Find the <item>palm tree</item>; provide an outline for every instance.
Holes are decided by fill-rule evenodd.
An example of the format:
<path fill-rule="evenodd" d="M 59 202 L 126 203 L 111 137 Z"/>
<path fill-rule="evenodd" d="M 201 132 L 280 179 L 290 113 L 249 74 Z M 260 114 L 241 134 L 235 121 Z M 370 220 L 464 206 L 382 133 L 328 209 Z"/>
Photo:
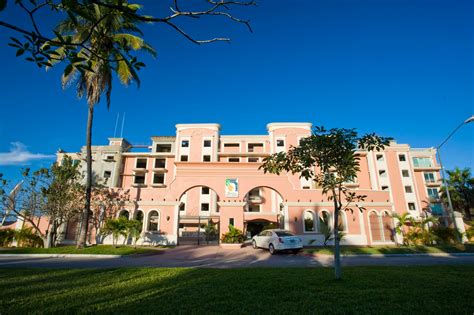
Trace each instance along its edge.
<path fill-rule="evenodd" d="M 143 50 L 156 56 L 155 50 L 141 38 L 143 34 L 137 26 L 140 22 L 131 15 L 124 14 L 120 11 L 113 9 L 113 5 L 121 5 L 118 0 L 102 1 L 111 4 L 111 8 L 93 3 L 81 6 L 77 11 L 71 13 L 67 19 L 59 23 L 56 29 L 56 34 L 66 41 L 73 43 L 85 43 L 84 47 L 78 52 L 74 62 L 66 67 L 62 76 L 63 89 L 76 82 L 78 98 L 86 97 L 88 106 L 88 114 L 86 138 L 86 183 L 85 206 L 81 220 L 81 229 L 77 244 L 77 248 L 84 248 L 86 241 L 90 213 L 91 201 L 92 177 L 92 163 L 91 144 L 94 108 L 100 101 L 101 97 L 105 92 L 107 107 L 110 108 L 113 73 L 117 75 L 121 83 L 125 85 L 135 82 L 139 85 L 140 81 L 136 71 L 145 65 L 130 54 L 134 51 Z M 61 47 L 55 51 L 59 56 L 64 58 L 68 53 L 67 48 Z M 139 10 L 139 5 L 127 5 L 134 10 Z"/>
<path fill-rule="evenodd" d="M 464 213 L 465 217 L 468 221 L 472 221 L 471 212 L 471 208 L 474 208 L 474 179 L 471 175 L 470 169 L 468 168 L 461 169 L 457 167 L 452 171 L 447 171 L 449 178 L 447 181 L 449 191 L 452 201 L 454 209 Z M 447 197 L 445 192 L 445 188 L 443 186 L 441 198 L 447 204 Z"/>

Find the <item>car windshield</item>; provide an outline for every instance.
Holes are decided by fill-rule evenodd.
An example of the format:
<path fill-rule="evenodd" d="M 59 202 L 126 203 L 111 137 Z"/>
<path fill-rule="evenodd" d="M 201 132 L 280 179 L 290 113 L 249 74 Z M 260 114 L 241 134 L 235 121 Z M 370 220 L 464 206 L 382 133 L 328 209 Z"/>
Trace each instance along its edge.
<path fill-rule="evenodd" d="M 276 231 L 275 234 L 276 232 L 277 236 L 281 237 L 294 236 L 294 235 L 289 232 L 285 231 Z"/>

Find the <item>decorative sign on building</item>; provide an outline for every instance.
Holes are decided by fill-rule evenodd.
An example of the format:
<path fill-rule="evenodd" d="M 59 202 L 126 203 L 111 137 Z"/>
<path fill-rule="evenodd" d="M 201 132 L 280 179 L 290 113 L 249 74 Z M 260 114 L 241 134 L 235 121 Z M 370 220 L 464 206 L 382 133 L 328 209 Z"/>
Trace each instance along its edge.
<path fill-rule="evenodd" d="M 225 184 L 225 196 L 228 197 L 238 197 L 238 179 L 231 179 L 227 178 Z"/>

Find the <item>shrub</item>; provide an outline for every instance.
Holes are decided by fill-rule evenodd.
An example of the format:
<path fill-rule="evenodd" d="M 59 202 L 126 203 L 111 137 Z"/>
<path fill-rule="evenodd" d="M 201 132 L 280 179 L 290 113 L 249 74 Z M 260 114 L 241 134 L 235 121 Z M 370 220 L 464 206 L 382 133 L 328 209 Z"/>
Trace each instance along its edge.
<path fill-rule="evenodd" d="M 44 242 L 42 238 L 34 233 L 33 234 L 32 228 L 23 228 L 20 230 L 15 231 L 15 238 L 17 242 L 17 246 L 20 247 L 42 247 L 44 246 Z"/>
<path fill-rule="evenodd" d="M 15 235 L 15 231 L 11 229 L 2 229 L 4 230 L 0 230 L 0 247 L 9 247 L 13 241 Z"/>
<path fill-rule="evenodd" d="M 232 225 L 229 225 L 229 232 L 225 233 L 222 237 L 222 239 L 221 239 L 223 243 L 230 243 L 234 244 L 239 243 L 243 243 L 245 239 L 245 237 L 242 231 L 236 228 Z"/>
<path fill-rule="evenodd" d="M 474 239 L 474 221 L 472 221 L 471 220 L 470 225 L 466 230 L 466 236 L 470 241 Z"/>
<path fill-rule="evenodd" d="M 216 224 L 212 222 L 208 222 L 210 223 L 205 226 L 205 238 L 207 242 L 215 240 L 218 234 L 218 232 Z"/>
<path fill-rule="evenodd" d="M 454 228 L 447 227 L 441 226 L 437 226 L 432 228 L 432 231 L 435 237 L 435 239 L 438 244 L 448 244 L 455 243 L 456 241 L 456 232 Z"/>

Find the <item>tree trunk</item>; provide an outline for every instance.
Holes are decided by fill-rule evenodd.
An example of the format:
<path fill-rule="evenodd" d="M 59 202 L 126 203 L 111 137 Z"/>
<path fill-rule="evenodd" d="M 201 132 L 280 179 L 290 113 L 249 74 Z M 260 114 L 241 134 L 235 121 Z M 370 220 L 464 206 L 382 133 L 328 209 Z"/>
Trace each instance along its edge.
<path fill-rule="evenodd" d="M 56 221 L 54 220 L 52 220 L 51 224 L 50 222 L 50 227 L 48 231 L 47 232 L 46 240 L 45 244 L 45 248 L 49 248 L 53 247 L 53 243 L 54 235 L 56 228 Z"/>
<path fill-rule="evenodd" d="M 340 256 L 340 247 L 339 224 L 339 212 L 340 208 L 338 200 L 335 191 L 333 191 L 334 203 L 334 225 L 333 229 L 334 235 L 334 258 L 335 278 L 336 280 L 340 280 L 342 278 L 342 274 Z"/>
<path fill-rule="evenodd" d="M 86 188 L 85 203 L 85 207 L 82 214 L 81 223 L 81 228 L 77 246 L 78 249 L 84 248 L 86 244 L 91 203 L 92 177 L 92 154 L 91 149 L 92 129 L 94 109 L 94 105 L 89 105 L 87 125 L 86 138 Z"/>

